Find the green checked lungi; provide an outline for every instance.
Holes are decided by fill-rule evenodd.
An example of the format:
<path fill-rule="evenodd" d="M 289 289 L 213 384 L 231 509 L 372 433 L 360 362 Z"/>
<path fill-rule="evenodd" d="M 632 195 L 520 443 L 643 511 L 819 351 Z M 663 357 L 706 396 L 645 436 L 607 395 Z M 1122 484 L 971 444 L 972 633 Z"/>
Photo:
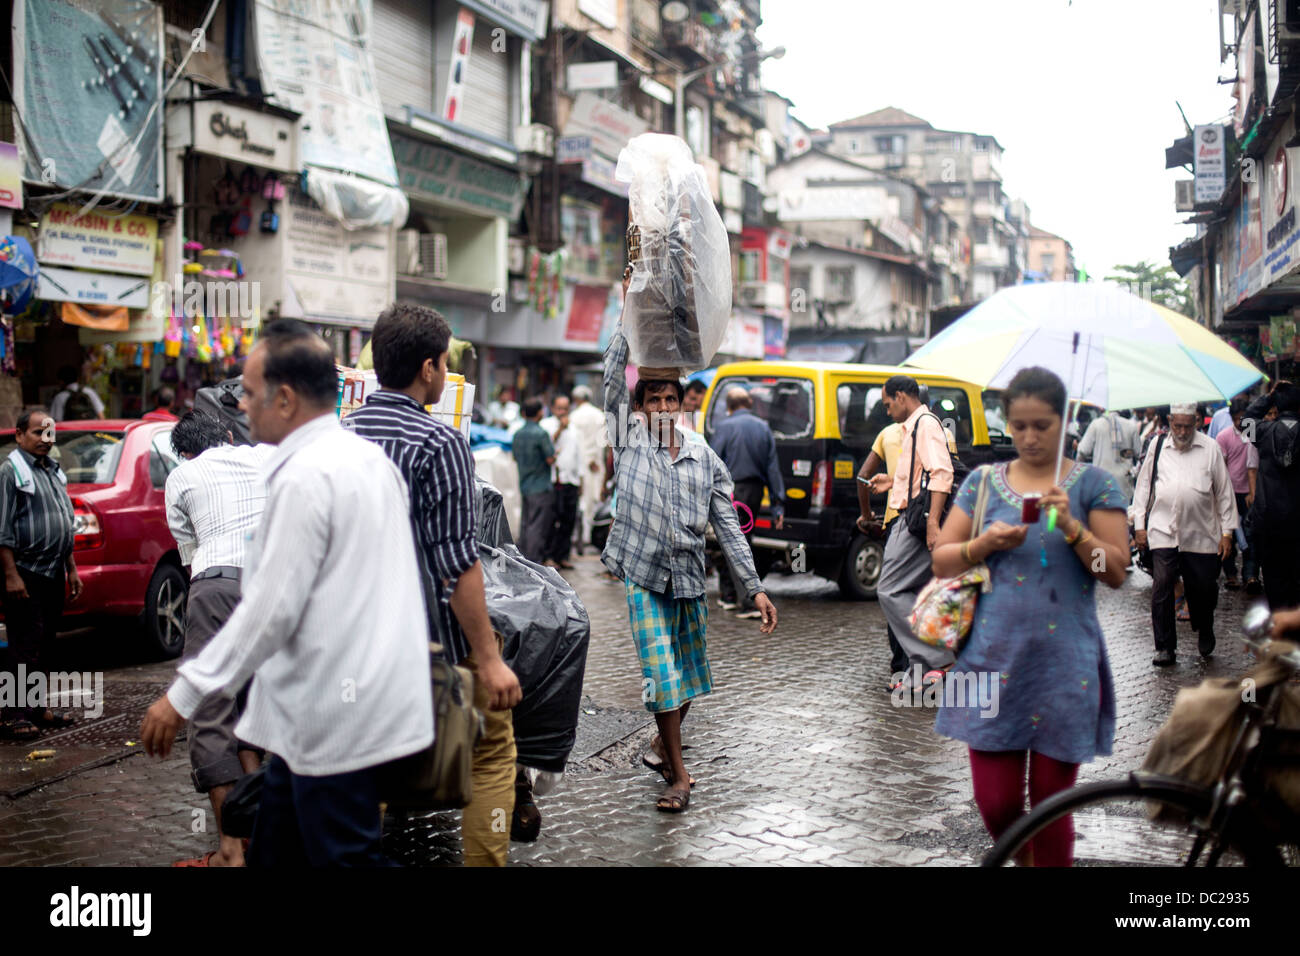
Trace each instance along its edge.
<path fill-rule="evenodd" d="M 625 584 L 632 633 L 640 658 L 643 672 L 642 697 L 648 710 L 655 713 L 672 712 L 695 697 L 711 693 L 711 677 L 707 656 L 705 634 L 707 619 L 707 605 L 704 597 L 681 599 L 660 595 L 628 580 Z"/>

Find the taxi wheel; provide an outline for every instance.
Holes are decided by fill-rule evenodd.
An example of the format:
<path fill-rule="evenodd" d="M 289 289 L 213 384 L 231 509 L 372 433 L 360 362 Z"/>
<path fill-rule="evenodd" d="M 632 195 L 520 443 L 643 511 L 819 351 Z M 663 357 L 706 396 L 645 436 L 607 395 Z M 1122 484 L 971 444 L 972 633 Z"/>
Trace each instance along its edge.
<path fill-rule="evenodd" d="M 883 543 L 860 534 L 855 534 L 846 554 L 838 583 L 842 596 L 854 600 L 874 600 L 883 565 L 884 553 Z"/>

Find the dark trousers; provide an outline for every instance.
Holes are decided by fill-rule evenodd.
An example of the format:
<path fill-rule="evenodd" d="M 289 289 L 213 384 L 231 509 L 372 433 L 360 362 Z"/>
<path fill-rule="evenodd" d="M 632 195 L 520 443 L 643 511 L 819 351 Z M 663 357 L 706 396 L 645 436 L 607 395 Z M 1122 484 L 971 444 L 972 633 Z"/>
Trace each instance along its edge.
<path fill-rule="evenodd" d="M 19 567 L 18 571 L 29 595 L 26 599 L 15 599 L 4 593 L 2 600 L 6 626 L 8 647 L 0 652 L 0 665 L 17 680 L 18 667 L 23 664 L 27 673 L 44 672 L 47 658 L 52 649 L 65 601 L 65 573 L 61 568 L 56 577 L 46 577 Z M 34 707 L 6 708 L 0 717 L 6 720 L 19 719 L 34 719 L 44 711 L 47 701 L 38 698 Z M 18 691 L 25 701 L 26 687 L 17 687 Z"/>
<path fill-rule="evenodd" d="M 294 775 L 282 758 L 273 755 L 266 765 L 262 795 L 246 860 L 249 867 L 392 866 L 382 852 L 380 801 L 376 768 L 323 776 Z"/>
<path fill-rule="evenodd" d="M 197 792 L 206 793 L 215 787 L 233 784 L 244 774 L 238 755 L 239 750 L 258 752 L 256 748 L 238 740 L 235 735 L 235 727 L 246 706 L 251 679 L 233 697 L 217 694 L 204 698 L 192 713 L 189 725 L 188 744 L 192 778 Z M 187 661 L 197 656 L 211 637 L 222 628 L 240 601 L 241 592 L 239 580 L 224 578 L 202 578 L 191 582 L 187 601 L 185 657 Z"/>
<path fill-rule="evenodd" d="M 576 485 L 556 483 L 554 490 L 554 506 L 555 518 L 548 550 L 548 557 L 557 562 L 566 561 L 570 555 L 573 532 L 577 516 L 577 510 L 580 488 Z"/>
<path fill-rule="evenodd" d="M 521 529 L 518 544 L 519 549 L 528 560 L 539 564 L 545 561 L 554 523 L 554 491 L 549 488 L 542 492 L 523 496 L 522 506 Z"/>
<path fill-rule="evenodd" d="M 1273 611 L 1300 606 L 1300 546 L 1297 542 L 1300 538 L 1286 533 L 1265 535 L 1257 525 L 1252 545 L 1258 553 L 1259 563 L 1268 605 Z"/>
<path fill-rule="evenodd" d="M 1246 504 L 1246 494 L 1235 494 L 1239 524 L 1246 538 L 1246 549 L 1238 549 L 1237 538 L 1235 532 L 1232 541 L 1232 551 L 1223 563 L 1223 568 L 1227 577 L 1235 577 L 1237 568 L 1237 554 L 1241 551 L 1242 579 L 1249 580 L 1256 577 L 1258 572 L 1257 560 L 1251 540 L 1252 530 L 1247 519 L 1249 510 Z"/>
<path fill-rule="evenodd" d="M 745 507 L 736 507 L 737 518 L 741 529 L 748 528 L 744 533 L 745 540 L 752 550 L 753 524 L 760 509 L 765 486 L 763 481 L 750 479 L 734 482 L 733 501 Z M 719 576 L 720 598 L 727 603 L 738 603 L 741 610 L 750 610 L 754 608 L 753 600 L 740 593 L 740 580 L 732 571 L 724 554 L 720 550 L 715 557 L 715 567 Z"/>
<path fill-rule="evenodd" d="M 1174 592 L 1177 580 L 1181 575 L 1193 630 L 1203 637 L 1213 634 L 1214 612 L 1217 606 L 1219 562 L 1218 554 L 1206 554 L 1180 551 L 1174 548 L 1151 548 L 1153 561 L 1152 620 L 1156 651 L 1176 651 L 1177 641 Z"/>

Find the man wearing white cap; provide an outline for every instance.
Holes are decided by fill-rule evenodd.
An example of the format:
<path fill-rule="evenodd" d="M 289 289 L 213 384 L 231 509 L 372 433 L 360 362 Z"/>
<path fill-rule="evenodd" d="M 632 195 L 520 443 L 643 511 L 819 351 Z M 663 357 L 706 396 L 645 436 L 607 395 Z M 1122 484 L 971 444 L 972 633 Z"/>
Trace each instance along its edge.
<path fill-rule="evenodd" d="M 1214 440 L 1197 431 L 1198 417 L 1195 404 L 1172 405 L 1168 441 L 1162 440 L 1146 457 L 1136 482 L 1133 512 L 1138 546 L 1150 546 L 1153 561 L 1152 620 L 1157 654 L 1152 664 L 1160 667 L 1175 664 L 1177 635 L 1174 605 L 1174 585 L 1182 576 L 1193 630 L 1197 632 L 1200 655 L 1209 659 L 1215 647 L 1214 614 L 1217 603 L 1220 562 L 1228 556 L 1238 521 L 1233 488 L 1222 451 Z"/>

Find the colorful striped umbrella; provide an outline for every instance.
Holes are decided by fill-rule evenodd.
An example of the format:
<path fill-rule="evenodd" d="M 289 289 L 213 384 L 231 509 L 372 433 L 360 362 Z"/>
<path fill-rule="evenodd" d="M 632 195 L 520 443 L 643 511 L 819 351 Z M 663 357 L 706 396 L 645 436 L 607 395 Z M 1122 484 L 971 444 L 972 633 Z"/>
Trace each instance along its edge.
<path fill-rule="evenodd" d="M 1198 323 L 1113 285 L 1098 283 L 1043 283 L 1004 288 L 971 310 L 913 354 L 903 363 L 965 380 L 989 388 L 1004 388 L 1018 371 L 1029 366 L 1045 366 L 1065 379 L 1069 398 L 1114 410 L 1189 402 L 1226 400 L 1257 383 L 1264 375 L 1231 346 Z"/>

